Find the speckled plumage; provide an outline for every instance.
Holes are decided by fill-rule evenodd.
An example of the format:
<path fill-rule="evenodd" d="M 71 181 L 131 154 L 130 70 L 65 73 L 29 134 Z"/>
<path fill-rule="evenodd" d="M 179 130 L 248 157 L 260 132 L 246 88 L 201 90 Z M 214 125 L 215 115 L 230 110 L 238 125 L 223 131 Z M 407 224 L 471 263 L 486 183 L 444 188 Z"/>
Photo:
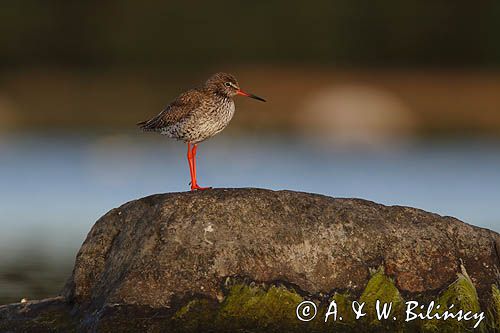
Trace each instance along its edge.
<path fill-rule="evenodd" d="M 224 73 L 217 73 L 210 78 L 201 88 L 194 89 L 183 93 L 179 96 L 154 118 L 137 124 L 143 131 L 151 131 L 158 132 L 169 137 L 195 144 L 203 141 L 215 135 L 224 129 L 228 125 L 234 114 L 235 110 L 235 105 L 232 97 L 237 94 L 236 88 L 225 86 L 229 82 L 238 88 L 238 84 L 234 76 Z"/>

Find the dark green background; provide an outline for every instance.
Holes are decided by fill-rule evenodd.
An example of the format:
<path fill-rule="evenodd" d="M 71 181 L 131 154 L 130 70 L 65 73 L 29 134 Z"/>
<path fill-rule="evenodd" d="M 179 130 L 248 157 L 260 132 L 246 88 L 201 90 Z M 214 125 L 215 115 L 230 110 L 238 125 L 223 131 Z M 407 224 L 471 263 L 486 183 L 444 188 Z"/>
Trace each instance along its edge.
<path fill-rule="evenodd" d="M 500 1 L 338 1 L 131 1 L 58 1 L 8 0 L 1 3 L 0 18 L 0 65 L 9 68 L 24 66 L 129 67 L 161 66 L 165 69 L 201 68 L 218 64 L 239 63 L 264 64 L 311 63 L 318 65 L 384 67 L 471 67 L 490 68 L 500 66 L 500 44 L 498 36 L 500 29 Z"/>

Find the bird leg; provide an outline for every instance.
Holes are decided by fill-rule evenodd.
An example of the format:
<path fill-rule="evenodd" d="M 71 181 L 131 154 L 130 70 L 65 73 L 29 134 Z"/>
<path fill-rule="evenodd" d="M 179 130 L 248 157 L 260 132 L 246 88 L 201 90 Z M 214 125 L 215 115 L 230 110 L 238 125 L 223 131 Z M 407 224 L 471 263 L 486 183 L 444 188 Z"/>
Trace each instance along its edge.
<path fill-rule="evenodd" d="M 188 147 L 187 157 L 189 165 L 191 181 L 190 184 L 191 184 L 191 188 L 193 191 L 193 185 L 195 182 L 194 172 L 193 167 L 193 157 L 190 143 L 187 143 Z"/>
<path fill-rule="evenodd" d="M 196 157 L 197 145 L 193 143 L 192 148 L 190 143 L 188 143 L 188 151 L 187 156 L 189 164 L 190 169 L 191 181 L 191 190 L 203 190 L 210 189 L 210 187 L 201 187 L 197 184 L 196 171 Z"/>

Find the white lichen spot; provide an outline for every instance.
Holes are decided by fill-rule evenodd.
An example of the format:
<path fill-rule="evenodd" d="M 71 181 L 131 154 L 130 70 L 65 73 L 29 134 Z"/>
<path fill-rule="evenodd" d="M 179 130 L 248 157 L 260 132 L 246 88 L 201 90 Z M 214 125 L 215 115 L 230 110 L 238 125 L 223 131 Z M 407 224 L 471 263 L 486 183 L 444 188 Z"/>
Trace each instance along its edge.
<path fill-rule="evenodd" d="M 209 241 L 206 236 L 208 231 L 210 233 L 214 232 L 214 229 L 212 224 L 209 224 L 208 226 L 204 228 L 204 241 L 211 245 L 213 245 L 213 242 Z"/>
<path fill-rule="evenodd" d="M 20 302 L 22 303 L 26 303 L 29 301 L 25 298 L 22 298 Z"/>

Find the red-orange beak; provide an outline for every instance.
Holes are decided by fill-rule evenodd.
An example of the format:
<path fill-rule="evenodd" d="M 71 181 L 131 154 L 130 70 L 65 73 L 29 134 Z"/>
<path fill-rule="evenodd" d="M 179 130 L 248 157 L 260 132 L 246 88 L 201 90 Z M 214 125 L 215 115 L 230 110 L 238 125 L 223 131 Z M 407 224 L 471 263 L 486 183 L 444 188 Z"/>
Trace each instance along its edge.
<path fill-rule="evenodd" d="M 242 91 L 244 90 L 238 89 L 237 92 L 238 95 L 249 97 L 263 102 L 266 102 L 266 100 L 253 94 Z"/>

